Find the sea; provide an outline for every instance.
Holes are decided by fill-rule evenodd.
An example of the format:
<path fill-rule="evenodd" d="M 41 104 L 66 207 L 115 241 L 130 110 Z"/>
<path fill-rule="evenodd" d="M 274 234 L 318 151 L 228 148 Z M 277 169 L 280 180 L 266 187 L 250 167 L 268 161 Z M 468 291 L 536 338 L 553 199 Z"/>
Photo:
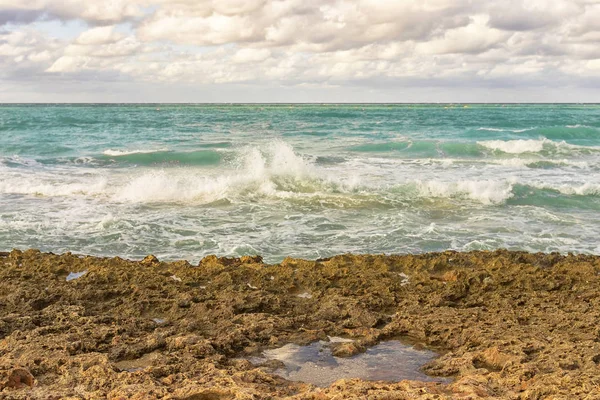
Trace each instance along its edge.
<path fill-rule="evenodd" d="M 163 260 L 186 259 L 193 263 L 210 254 L 221 256 L 262 255 L 266 262 L 275 263 L 289 257 L 316 259 L 344 253 L 392 254 L 505 249 L 538 252 L 600 254 L 600 105 L 590 104 L 63 104 L 12 105 L 0 105 L 0 251 L 33 248 L 56 253 L 64 252 L 136 259 L 152 254 Z"/>

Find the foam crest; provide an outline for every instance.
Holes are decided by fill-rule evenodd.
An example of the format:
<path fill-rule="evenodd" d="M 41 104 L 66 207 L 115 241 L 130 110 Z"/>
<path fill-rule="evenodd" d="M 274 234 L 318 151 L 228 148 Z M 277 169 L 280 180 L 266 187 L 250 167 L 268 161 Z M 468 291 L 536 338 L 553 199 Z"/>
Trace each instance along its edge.
<path fill-rule="evenodd" d="M 266 196 L 285 198 L 309 188 L 316 191 L 323 181 L 316 176 L 316 172 L 313 165 L 296 154 L 290 145 L 277 141 L 263 148 L 247 147 L 241 149 L 232 164 L 232 170 L 220 171 L 221 175 L 215 176 L 202 175 L 202 171 L 195 169 L 185 169 L 149 171 L 133 178 L 115 194 L 115 199 L 122 201 L 145 202 L 164 202 L 197 201 L 203 203 L 208 203 L 224 199 L 235 201 L 243 197 Z"/>
<path fill-rule="evenodd" d="M 415 182 L 420 195 L 423 197 L 444 198 L 468 198 L 479 202 L 485 205 L 496 204 L 501 204 L 513 196 L 512 189 L 513 183 L 505 181 L 495 181 L 491 180 L 479 181 L 444 182 L 433 180 L 424 182 L 417 179 Z"/>
<path fill-rule="evenodd" d="M 163 170 L 144 173 L 140 176 L 133 177 L 123 188 L 119 189 L 114 197 L 116 201 L 147 202 L 184 201 L 188 200 L 194 196 L 201 184 L 190 177 L 184 176 L 175 176 Z"/>
<path fill-rule="evenodd" d="M 272 174 L 282 174 L 300 178 L 311 174 L 315 171 L 313 165 L 296 154 L 295 153 L 290 145 L 280 141 L 278 141 L 268 148 L 271 155 L 270 170 Z"/>
<path fill-rule="evenodd" d="M 587 182 L 587 183 L 576 185 L 570 185 L 566 184 L 560 185 L 546 185 L 542 184 L 536 185 L 540 188 L 548 188 L 559 191 L 560 193 L 568 195 L 589 196 L 600 196 L 600 184 Z"/>
<path fill-rule="evenodd" d="M 594 154 L 600 151 L 600 147 L 594 146 L 586 146 L 571 144 L 564 141 L 554 141 L 543 137 L 539 139 L 521 139 L 504 141 L 502 140 L 478 141 L 477 144 L 491 150 L 503 152 L 509 154 L 538 153 L 545 155 L 571 155 Z"/>
<path fill-rule="evenodd" d="M 498 128 L 485 127 L 481 127 L 476 130 L 480 131 L 484 131 L 499 132 L 503 132 L 506 130 Z"/>
<path fill-rule="evenodd" d="M 103 152 L 104 155 L 109 156 L 116 157 L 129 155 L 136 154 L 146 154 L 158 152 L 168 151 L 168 149 L 164 148 L 160 148 L 162 149 L 148 149 L 128 150 L 108 149 L 104 151 Z"/>
<path fill-rule="evenodd" d="M 531 127 L 533 128 L 512 129 L 494 128 L 492 127 L 481 127 L 477 129 L 477 131 L 481 131 L 500 132 L 506 132 L 521 133 L 536 129 L 536 128 Z"/>
<path fill-rule="evenodd" d="M 107 180 L 104 178 L 98 178 L 88 183 L 64 180 L 62 182 L 55 177 L 48 177 L 45 179 L 40 176 L 35 177 L 29 176 L 25 177 L 21 176 L 11 176 L 0 181 L 0 193 L 9 194 L 29 195 L 53 197 L 60 196 L 72 196 L 77 195 L 90 196 L 99 195 L 105 193 L 107 188 Z"/>
<path fill-rule="evenodd" d="M 526 140 L 521 139 L 517 140 L 513 140 L 505 141 L 499 140 L 481 141 L 476 143 L 492 150 L 497 150 L 511 154 L 534 153 L 541 152 L 544 148 L 544 144 L 549 141 L 547 139 L 535 140 Z"/>

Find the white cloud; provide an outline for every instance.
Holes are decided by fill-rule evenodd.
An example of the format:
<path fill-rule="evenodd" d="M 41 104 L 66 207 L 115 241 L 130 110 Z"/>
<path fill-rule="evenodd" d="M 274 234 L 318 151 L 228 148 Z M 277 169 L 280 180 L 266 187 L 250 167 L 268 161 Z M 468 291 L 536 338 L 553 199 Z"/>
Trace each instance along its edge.
<path fill-rule="evenodd" d="M 28 21 L 32 21 L 36 19 L 82 19 L 92 23 L 105 24 L 105 23 L 118 22 L 140 16 L 142 15 L 141 6 L 146 3 L 144 0 L 89 0 L 85 1 L 79 0 L 0 0 L 0 24 L 10 22 L 10 17 L 14 18 L 16 22 Z"/>
<path fill-rule="evenodd" d="M 427 54 L 468 53 L 466 54 L 482 53 L 490 49 L 495 46 L 505 43 L 512 34 L 492 28 L 487 25 L 487 16 L 475 16 L 473 22 L 466 26 L 446 30 L 443 36 L 421 44 L 417 47 L 417 51 Z"/>
<path fill-rule="evenodd" d="M 489 10 L 490 20 L 490 25 L 495 28 L 516 31 L 523 31 L 534 30 L 546 27 L 560 25 L 570 18 L 581 14 L 584 10 L 582 6 L 573 1 L 567 0 L 554 0 L 550 1 L 544 0 L 507 0 L 495 3 Z"/>
<path fill-rule="evenodd" d="M 115 42 L 123 38 L 124 35 L 114 32 L 114 26 L 104 26 L 100 27 L 93 28 L 84 32 L 78 36 L 75 40 L 75 44 L 86 45 L 101 45 Z"/>
<path fill-rule="evenodd" d="M 71 72 L 78 71 L 84 68 L 90 60 L 88 57 L 78 56 L 62 56 L 53 63 L 47 70 L 47 72 L 55 73 L 56 72 Z"/>
<path fill-rule="evenodd" d="M 63 79 L 67 82 L 83 82 L 90 77 L 152 85 L 156 83 L 218 85 L 245 83 L 254 85 L 304 88 L 365 87 L 377 91 L 392 91 L 394 86 L 440 85 L 450 91 L 482 85 L 491 87 L 523 85 L 585 87 L 591 83 L 583 78 L 598 78 L 600 0 L 508 0 L 504 2 L 487 0 L 179 0 L 0 0 L 0 45 L 0 85 L 26 80 Z M 38 30 L 35 20 L 78 20 L 87 30 L 69 35 L 67 30 L 54 38 Z"/>
<path fill-rule="evenodd" d="M 51 58 L 51 54 L 48 50 L 44 50 L 36 53 L 30 53 L 28 56 L 29 60 L 38 63 L 50 60 Z"/>
<path fill-rule="evenodd" d="M 267 49 L 260 49 L 244 48 L 237 51 L 232 57 L 232 61 L 238 63 L 259 62 L 265 60 L 271 56 L 271 51 Z"/>

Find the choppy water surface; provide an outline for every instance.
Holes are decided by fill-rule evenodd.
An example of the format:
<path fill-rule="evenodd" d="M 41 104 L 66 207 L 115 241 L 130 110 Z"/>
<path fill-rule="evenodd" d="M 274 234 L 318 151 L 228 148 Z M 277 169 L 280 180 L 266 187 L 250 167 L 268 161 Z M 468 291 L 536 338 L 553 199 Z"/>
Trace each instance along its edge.
<path fill-rule="evenodd" d="M 152 253 L 164 259 L 185 258 L 195 262 L 206 254 L 231 255 L 260 254 L 273 263 L 287 256 L 317 258 L 345 252 L 390 253 L 507 248 L 534 251 L 600 253 L 600 106 L 592 105 L 247 105 L 0 105 L 0 250 L 34 247 L 53 252 L 71 251 L 89 254 L 140 257 Z"/>

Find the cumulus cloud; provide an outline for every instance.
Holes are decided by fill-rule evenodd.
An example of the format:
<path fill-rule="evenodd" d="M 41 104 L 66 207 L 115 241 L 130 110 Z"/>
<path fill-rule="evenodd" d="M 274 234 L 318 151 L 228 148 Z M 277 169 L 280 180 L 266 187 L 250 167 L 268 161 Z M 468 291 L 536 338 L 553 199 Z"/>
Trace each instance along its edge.
<path fill-rule="evenodd" d="M 255 0 L 242 2 L 238 0 L 214 1 L 195 8 L 195 2 L 182 0 L 174 3 L 166 3 L 153 15 L 139 26 L 139 35 L 146 40 L 168 40 L 180 43 L 200 45 L 211 45 L 236 42 L 254 43 L 271 47 L 295 45 L 301 50 L 326 51 L 350 48 L 379 41 L 410 40 L 426 39 L 438 31 L 468 25 L 469 18 L 460 0 L 450 2 L 442 1 L 418 2 L 414 1 L 392 2 L 385 0 L 361 0 L 357 1 L 341 0 L 308 1 L 288 0 L 269 1 Z"/>
<path fill-rule="evenodd" d="M 113 43 L 121 39 L 124 35 L 114 32 L 114 26 L 104 26 L 100 27 L 93 28 L 82 33 L 75 39 L 75 43 L 81 45 L 101 45 L 109 43 Z"/>
<path fill-rule="evenodd" d="M 451 91 L 457 88 L 546 85 L 564 84 L 571 87 L 596 85 L 600 55 L 599 0 L 509 0 L 501 2 L 492 0 L 196 0 L 31 0 L 0 0 L 0 42 L 0 76 L 6 83 L 26 79 L 64 79 L 71 82 L 89 79 L 117 79 L 147 85 L 158 83 L 210 85 L 241 84 L 310 88 L 355 87 L 389 90 L 395 86 L 440 85 Z M 79 21 L 88 28 L 70 35 L 38 30 L 39 21 Z"/>
<path fill-rule="evenodd" d="M 497 3 L 490 8 L 490 25 L 495 28 L 513 31 L 523 31 L 534 30 L 550 26 L 558 26 L 566 20 L 578 15 L 583 11 L 581 6 L 575 2 L 567 0 L 555 0 L 551 1 L 539 0 L 530 0 L 526 1 L 518 0 L 506 0 L 501 3 Z"/>
<path fill-rule="evenodd" d="M 130 19 L 142 15 L 141 6 L 145 3 L 137 0 L 91 0 L 87 1 L 75 0 L 31 0 L 27 1 L 17 0 L 0 0 L 0 24 L 15 23 L 26 23 L 41 19 L 57 19 L 62 20 L 81 19 L 94 24 L 101 24 L 118 22 Z"/>

